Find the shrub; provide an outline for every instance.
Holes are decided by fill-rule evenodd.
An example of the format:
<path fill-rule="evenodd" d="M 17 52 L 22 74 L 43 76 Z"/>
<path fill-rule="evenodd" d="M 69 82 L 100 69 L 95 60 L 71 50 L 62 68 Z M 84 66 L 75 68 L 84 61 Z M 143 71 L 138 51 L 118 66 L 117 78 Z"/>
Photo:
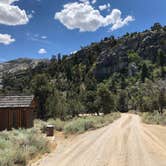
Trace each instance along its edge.
<path fill-rule="evenodd" d="M 87 120 L 82 118 L 79 118 L 70 122 L 66 125 L 65 125 L 64 129 L 65 133 L 70 133 L 72 134 L 77 133 L 81 133 L 89 129 L 87 128 L 91 126 L 92 126 L 92 122 L 91 122 Z"/>
<path fill-rule="evenodd" d="M 101 116 L 92 116 L 81 118 L 71 120 L 71 121 L 64 126 L 64 131 L 67 135 L 68 134 L 83 133 L 84 132 L 91 129 L 95 129 L 101 127 L 102 127 L 109 124 L 110 123 L 111 123 L 116 119 L 120 117 L 120 113 L 112 113 L 107 115 Z"/>
<path fill-rule="evenodd" d="M 162 114 L 161 114 L 157 111 L 156 111 L 152 113 L 146 112 L 141 114 L 142 116 L 143 123 L 144 122 L 148 124 L 155 124 L 166 125 L 166 111 Z"/>
<path fill-rule="evenodd" d="M 34 128 L 41 131 L 43 133 L 44 133 L 46 129 L 47 123 L 46 121 L 41 121 L 43 120 L 36 119 L 34 122 Z"/>
<path fill-rule="evenodd" d="M 59 119 L 50 119 L 46 122 L 39 120 L 35 120 L 35 127 L 39 130 L 44 131 L 47 125 L 50 124 L 54 126 L 56 131 L 63 131 L 67 134 L 83 133 L 84 132 L 91 129 L 94 129 L 105 126 L 106 125 L 113 122 L 116 119 L 120 117 L 120 113 L 119 112 L 116 112 L 102 116 L 92 116 L 76 118 L 70 119 L 72 120 L 63 121 Z"/>
<path fill-rule="evenodd" d="M 45 139 L 38 130 L 34 129 L 27 129 L 29 130 L 22 129 L 18 129 L 20 130 L 5 131 L 1 132 L 0 135 L 0 166 L 10 166 L 19 165 L 24 166 L 26 165 L 28 160 L 35 156 L 37 154 L 41 154 L 45 153 L 49 151 L 49 146 L 48 140 Z"/>

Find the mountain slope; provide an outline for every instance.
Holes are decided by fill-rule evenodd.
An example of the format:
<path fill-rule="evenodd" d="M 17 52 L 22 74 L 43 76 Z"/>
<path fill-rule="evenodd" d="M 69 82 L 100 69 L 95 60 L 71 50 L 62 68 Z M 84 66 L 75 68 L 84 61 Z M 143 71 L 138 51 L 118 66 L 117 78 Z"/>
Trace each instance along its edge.
<path fill-rule="evenodd" d="M 13 73 L 13 74 L 18 72 L 21 71 L 28 70 L 26 69 L 32 68 L 32 69 L 36 67 L 40 62 L 45 62 L 48 60 L 42 59 L 32 59 L 24 58 L 21 58 L 17 59 L 10 61 L 2 63 L 0 63 L 0 90 L 2 87 L 2 79 L 4 72 L 5 74 L 9 73 Z"/>
<path fill-rule="evenodd" d="M 100 54 L 98 60 L 97 58 L 97 63 L 95 72 L 97 77 L 105 77 L 110 75 L 115 72 L 119 71 L 127 67 L 128 67 L 129 61 L 128 56 L 128 52 L 131 51 L 138 53 L 139 56 L 144 59 L 151 60 L 153 64 L 154 63 L 156 63 L 157 61 L 158 50 L 162 50 L 166 55 L 166 31 L 161 26 L 157 31 L 157 29 L 141 32 L 143 33 L 137 33 L 129 34 L 119 39 L 114 47 L 109 46 L 103 50 Z"/>
<path fill-rule="evenodd" d="M 2 93 L 25 93 L 34 93 L 39 98 L 41 107 L 39 108 L 43 118 L 47 112 L 48 101 L 51 102 L 49 108 L 52 114 L 55 107 L 60 107 L 55 103 L 57 95 L 59 96 L 57 100 L 62 100 L 60 103 L 66 102 L 66 108 L 67 106 L 70 113 L 74 110 L 70 108 L 76 107 L 72 116 L 83 110 L 87 112 L 96 112 L 96 113 L 113 110 L 117 110 L 125 112 L 129 109 L 139 109 L 145 111 L 159 110 L 161 113 L 165 105 L 164 104 L 165 100 L 166 74 L 166 28 L 157 23 L 151 29 L 143 32 L 128 34 L 116 39 L 112 36 L 97 43 L 93 43 L 90 45 L 81 49 L 75 53 L 69 56 L 61 56 L 59 53 L 57 56 L 53 56 L 50 61 L 39 63 L 36 67 L 3 75 L 3 86 Z M 97 107 L 96 103 L 97 103 L 102 107 Z M 157 98 L 153 95 L 157 93 Z M 63 107 L 65 114 L 65 107 Z M 72 104 L 75 102 L 74 107 Z"/>

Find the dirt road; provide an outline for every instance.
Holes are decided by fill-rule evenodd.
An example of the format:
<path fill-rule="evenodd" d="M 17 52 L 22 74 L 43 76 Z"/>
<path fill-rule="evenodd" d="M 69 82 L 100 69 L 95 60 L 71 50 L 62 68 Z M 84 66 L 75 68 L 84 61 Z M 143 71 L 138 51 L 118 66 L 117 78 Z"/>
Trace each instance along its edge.
<path fill-rule="evenodd" d="M 166 127 L 152 125 L 148 125 L 142 124 L 138 115 L 124 114 L 122 117 L 110 125 L 97 130 L 88 132 L 80 135 L 71 140 L 64 143 L 60 143 L 55 151 L 49 155 L 33 165 L 34 166 L 166 166 Z"/>

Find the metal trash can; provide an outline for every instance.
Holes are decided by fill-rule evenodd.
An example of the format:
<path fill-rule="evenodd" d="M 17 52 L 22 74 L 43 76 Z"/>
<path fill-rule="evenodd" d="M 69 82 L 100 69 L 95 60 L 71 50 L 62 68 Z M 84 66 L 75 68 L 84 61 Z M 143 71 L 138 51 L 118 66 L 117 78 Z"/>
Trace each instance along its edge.
<path fill-rule="evenodd" d="M 54 126 L 52 125 L 47 125 L 46 129 L 46 133 L 48 137 L 50 137 L 54 136 Z"/>

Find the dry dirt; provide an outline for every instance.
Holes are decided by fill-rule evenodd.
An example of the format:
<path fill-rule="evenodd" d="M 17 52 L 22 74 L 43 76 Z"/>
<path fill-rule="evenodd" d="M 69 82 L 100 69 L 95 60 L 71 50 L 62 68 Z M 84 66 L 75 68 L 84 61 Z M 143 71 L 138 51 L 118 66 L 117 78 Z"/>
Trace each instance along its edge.
<path fill-rule="evenodd" d="M 141 123 L 139 115 L 123 114 L 121 118 L 114 122 L 114 123 L 100 129 L 92 131 L 79 135 L 72 139 L 67 139 L 66 141 L 58 142 L 57 150 L 46 157 L 35 163 L 31 166 L 166 166 L 166 127 L 159 126 L 153 125 L 146 125 Z"/>

